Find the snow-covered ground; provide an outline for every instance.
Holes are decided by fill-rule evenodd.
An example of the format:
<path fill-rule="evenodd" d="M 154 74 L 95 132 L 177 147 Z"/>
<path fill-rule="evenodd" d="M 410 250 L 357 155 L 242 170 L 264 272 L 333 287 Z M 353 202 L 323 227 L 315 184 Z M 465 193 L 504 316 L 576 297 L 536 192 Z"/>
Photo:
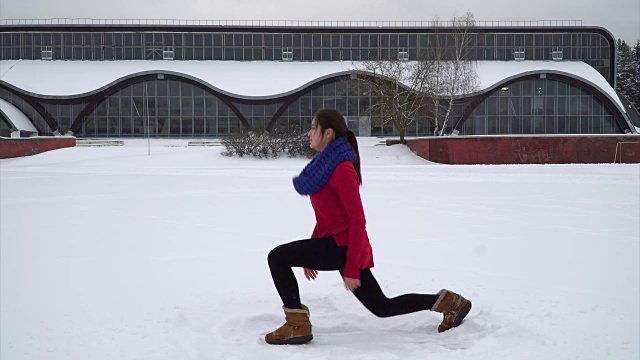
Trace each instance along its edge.
<path fill-rule="evenodd" d="M 98 359 L 306 359 L 625 359 L 640 359 L 640 165 L 449 166 L 425 162 L 402 146 L 376 146 L 378 139 L 360 138 L 364 184 L 362 193 L 376 265 L 373 270 L 388 297 L 408 292 L 434 293 L 444 287 L 460 292 L 475 304 L 466 321 L 458 328 L 438 335 L 439 314 L 426 312 L 384 319 L 371 315 L 343 286 L 338 273 L 324 273 L 313 283 L 299 276 L 302 300 L 311 308 L 315 339 L 305 346 L 271 346 L 264 343 L 263 335 L 281 325 L 284 316 L 265 261 L 268 251 L 278 244 L 310 236 L 315 221 L 309 200 L 296 194 L 290 181 L 307 162 L 303 159 L 258 160 L 222 157 L 222 147 L 186 147 L 187 140 L 153 140 L 149 157 L 146 140 L 125 140 L 124 147 L 79 147 L 56 150 L 25 158 L 0 160 L 0 356 L 1 360 Z"/>

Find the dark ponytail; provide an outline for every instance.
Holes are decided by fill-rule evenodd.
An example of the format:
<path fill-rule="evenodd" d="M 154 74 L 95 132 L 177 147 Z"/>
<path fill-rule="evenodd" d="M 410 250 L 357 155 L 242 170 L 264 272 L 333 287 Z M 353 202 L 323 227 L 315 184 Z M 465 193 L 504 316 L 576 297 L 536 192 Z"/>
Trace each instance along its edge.
<path fill-rule="evenodd" d="M 353 162 L 354 167 L 358 176 L 358 181 L 361 186 L 362 184 L 362 179 L 360 167 L 360 158 L 357 140 L 355 135 L 351 130 L 347 130 L 346 135 L 345 134 L 346 139 L 354 150 L 356 157 Z"/>
<path fill-rule="evenodd" d="M 342 114 L 335 110 L 329 109 L 323 109 L 316 112 L 314 118 L 323 131 L 330 128 L 334 131 L 336 138 L 344 137 L 351 146 L 355 153 L 356 158 L 353 162 L 354 169 L 356 170 L 359 185 L 362 185 L 361 164 L 357 141 L 355 134 L 347 127 L 346 122 Z"/>

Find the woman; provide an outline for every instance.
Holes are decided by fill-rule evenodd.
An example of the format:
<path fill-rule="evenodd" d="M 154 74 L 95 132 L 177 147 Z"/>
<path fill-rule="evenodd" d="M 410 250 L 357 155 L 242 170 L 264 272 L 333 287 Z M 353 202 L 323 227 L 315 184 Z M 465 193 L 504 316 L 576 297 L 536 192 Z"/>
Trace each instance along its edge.
<path fill-rule="evenodd" d="M 291 267 L 303 267 L 305 277 L 309 280 L 314 280 L 320 271 L 338 270 L 342 276 L 345 288 L 353 293 L 358 300 L 376 316 L 386 317 L 426 310 L 444 313 L 444 318 L 438 329 L 439 333 L 458 326 L 471 309 L 471 302 L 456 293 L 443 289 L 437 295 L 417 294 L 408 294 L 389 299 L 384 294 L 370 270 L 374 266 L 372 252 L 365 228 L 366 223 L 358 187 L 362 184 L 359 155 L 356 137 L 347 127 L 343 116 L 335 110 L 320 110 L 315 114 L 309 134 L 310 147 L 320 152 L 293 181 L 296 191 L 302 195 L 309 195 L 316 218 L 316 225 L 310 239 L 296 241 L 276 247 L 267 256 L 272 277 L 283 304 L 286 322 L 283 326 L 265 336 L 265 341 L 270 344 L 305 344 L 313 338 L 309 309 L 301 303 L 298 285 Z"/>

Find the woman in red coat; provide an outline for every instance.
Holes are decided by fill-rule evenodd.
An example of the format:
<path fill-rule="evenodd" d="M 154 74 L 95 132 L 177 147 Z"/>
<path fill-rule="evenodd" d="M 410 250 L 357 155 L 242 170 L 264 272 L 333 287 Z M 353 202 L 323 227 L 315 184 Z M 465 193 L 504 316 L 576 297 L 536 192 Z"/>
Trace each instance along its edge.
<path fill-rule="evenodd" d="M 437 294 L 406 294 L 390 299 L 385 296 L 370 270 L 374 265 L 372 251 L 366 231 L 366 222 L 359 191 L 362 180 L 360 169 L 360 160 L 356 137 L 347 127 L 343 116 L 335 110 L 320 110 L 315 114 L 309 134 L 310 147 L 320 152 L 293 181 L 296 191 L 302 195 L 309 195 L 316 218 L 316 225 L 310 239 L 296 241 L 276 247 L 269 253 L 268 261 L 274 283 L 284 305 L 286 324 L 264 337 L 268 344 L 303 344 L 313 339 L 309 309 L 301 303 L 298 285 L 291 267 L 303 267 L 305 277 L 309 280 L 315 279 L 320 271 L 338 270 L 342 276 L 345 288 L 353 293 L 358 300 L 376 316 L 386 317 L 426 310 L 444 313 L 444 319 L 437 329 L 440 333 L 460 324 L 471 308 L 471 302 L 456 293 L 443 289 Z"/>

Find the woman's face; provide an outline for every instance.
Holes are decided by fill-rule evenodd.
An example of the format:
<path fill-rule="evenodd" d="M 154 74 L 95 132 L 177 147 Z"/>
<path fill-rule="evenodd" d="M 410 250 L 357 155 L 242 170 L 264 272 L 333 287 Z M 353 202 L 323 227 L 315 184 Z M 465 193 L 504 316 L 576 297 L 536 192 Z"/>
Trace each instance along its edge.
<path fill-rule="evenodd" d="M 310 141 L 310 147 L 315 150 L 322 151 L 327 145 L 334 137 L 334 134 L 332 129 L 323 130 L 314 118 L 312 122 L 311 130 L 307 133 Z"/>

